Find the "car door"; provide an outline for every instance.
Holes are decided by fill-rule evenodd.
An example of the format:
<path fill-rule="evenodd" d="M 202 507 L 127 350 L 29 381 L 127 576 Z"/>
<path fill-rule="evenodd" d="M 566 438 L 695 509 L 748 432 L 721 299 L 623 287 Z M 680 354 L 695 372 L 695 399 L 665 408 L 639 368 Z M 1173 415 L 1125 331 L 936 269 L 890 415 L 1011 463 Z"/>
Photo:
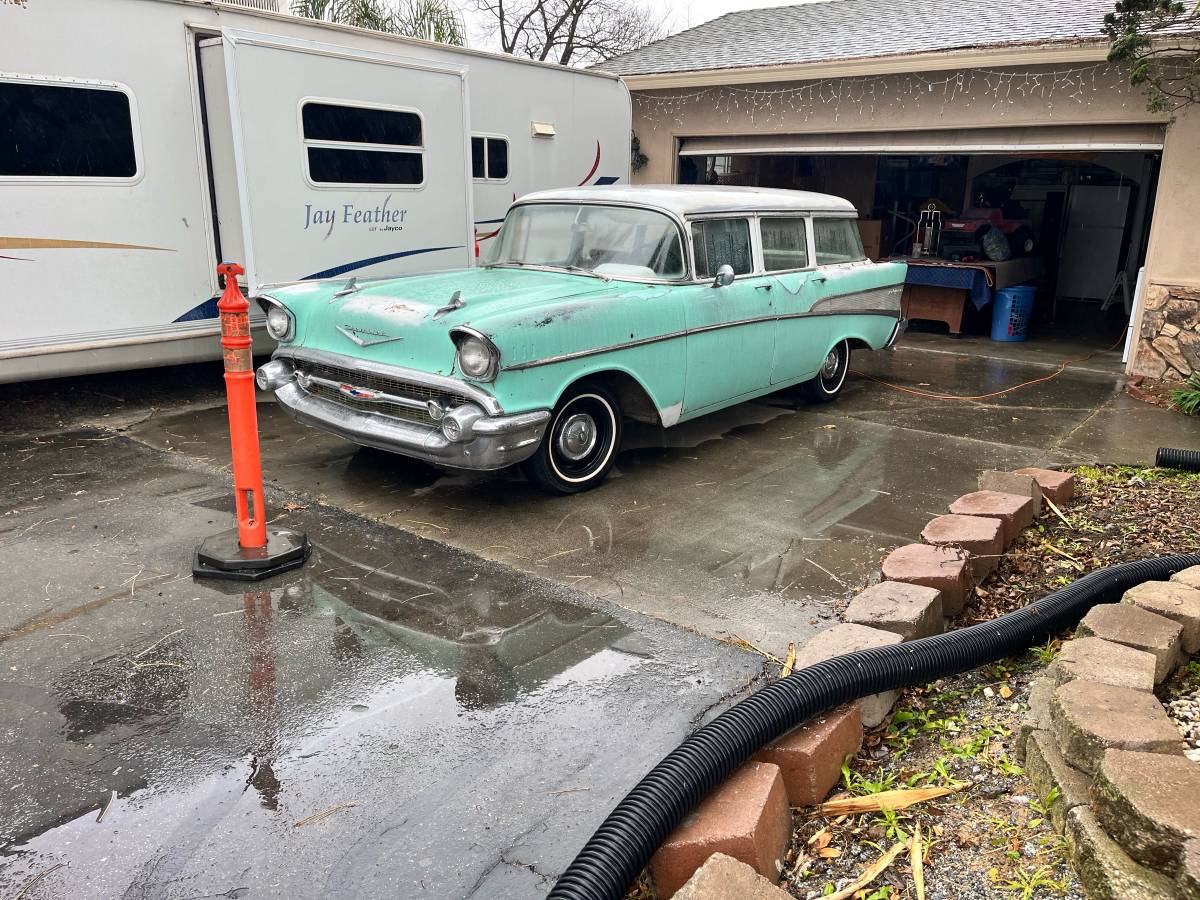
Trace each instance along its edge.
<path fill-rule="evenodd" d="M 814 268 L 808 233 L 808 219 L 800 215 L 763 215 L 759 221 L 764 273 L 775 280 L 776 288 L 773 292 L 774 309 L 778 315 L 770 380 L 771 384 L 781 384 L 809 377 L 815 372 L 828 349 L 829 337 L 829 322 L 827 317 L 813 314 L 812 306 L 826 277 Z"/>
<path fill-rule="evenodd" d="M 773 279 L 765 278 L 756 267 L 752 220 L 746 216 L 701 219 L 689 223 L 698 283 L 685 289 L 686 353 L 683 413 L 687 414 L 715 407 L 768 386 L 774 343 Z M 732 267 L 735 279 L 725 286 L 714 286 L 715 275 L 722 264 Z"/>

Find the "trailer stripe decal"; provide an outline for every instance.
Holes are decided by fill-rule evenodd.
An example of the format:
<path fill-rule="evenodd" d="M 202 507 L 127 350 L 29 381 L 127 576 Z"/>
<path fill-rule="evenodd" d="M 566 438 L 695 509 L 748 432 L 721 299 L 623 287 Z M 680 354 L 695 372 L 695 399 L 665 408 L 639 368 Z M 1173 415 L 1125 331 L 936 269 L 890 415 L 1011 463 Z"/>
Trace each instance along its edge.
<path fill-rule="evenodd" d="M 0 236 L 0 249 L 113 249 L 150 250 L 168 252 L 176 252 L 172 249 L 159 247 L 131 244 L 62 239 Z"/>
<path fill-rule="evenodd" d="M 460 249 L 462 245 L 448 247 L 437 247 L 406 251 L 357 261 L 306 276 L 300 280 L 305 280 L 335 277 L 351 270 L 398 258 L 449 249 Z M 218 317 L 217 304 L 219 298 L 213 297 L 199 304 L 175 319 L 174 323 L 210 319 Z"/>
<path fill-rule="evenodd" d="M 335 277 L 357 269 L 408 256 L 453 249 L 461 249 L 462 245 L 444 246 L 405 251 L 355 261 L 305 276 L 302 280 L 318 279 Z"/>
<path fill-rule="evenodd" d="M 596 149 L 596 154 L 594 162 L 591 168 L 579 184 L 580 187 L 588 184 L 592 177 L 596 172 L 600 164 L 601 148 L 600 142 L 597 140 Z"/>

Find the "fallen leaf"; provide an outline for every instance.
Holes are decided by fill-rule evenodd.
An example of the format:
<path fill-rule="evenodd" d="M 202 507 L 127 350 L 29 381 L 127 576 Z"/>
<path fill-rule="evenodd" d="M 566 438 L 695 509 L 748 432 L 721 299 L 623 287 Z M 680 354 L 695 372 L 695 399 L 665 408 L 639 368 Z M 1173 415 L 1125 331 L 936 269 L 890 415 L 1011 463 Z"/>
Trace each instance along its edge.
<path fill-rule="evenodd" d="M 939 798 L 960 790 L 962 786 L 954 787 L 930 787 L 887 791 L 860 797 L 852 797 L 836 800 L 831 800 L 817 806 L 811 815 L 828 817 L 846 815 L 855 815 L 866 812 L 877 812 L 885 809 L 895 811 L 904 809 L 915 804 Z"/>
<path fill-rule="evenodd" d="M 288 501 L 281 506 L 284 510 L 289 512 L 294 511 L 307 509 L 308 505 L 292 501 Z"/>
<path fill-rule="evenodd" d="M 840 891 L 827 896 L 822 900 L 849 900 L 858 892 L 873 882 L 896 858 L 908 845 L 904 843 L 897 843 L 871 865 L 856 879 Z"/>
<path fill-rule="evenodd" d="M 792 673 L 796 659 L 796 650 L 794 642 L 789 642 L 786 658 L 781 673 L 781 677 L 787 677 Z"/>
<path fill-rule="evenodd" d="M 917 900 L 926 900 L 923 866 L 923 852 L 920 823 L 915 824 L 914 832 L 910 840 L 910 861 Z"/>
<path fill-rule="evenodd" d="M 999 693 L 1002 698 L 1006 700 L 1010 699 L 1014 693 L 1010 687 L 1006 685 L 1002 685 L 999 689 Z"/>
<path fill-rule="evenodd" d="M 842 852 L 840 849 L 831 847 L 824 847 L 818 850 L 818 856 L 828 859 L 840 857 Z"/>

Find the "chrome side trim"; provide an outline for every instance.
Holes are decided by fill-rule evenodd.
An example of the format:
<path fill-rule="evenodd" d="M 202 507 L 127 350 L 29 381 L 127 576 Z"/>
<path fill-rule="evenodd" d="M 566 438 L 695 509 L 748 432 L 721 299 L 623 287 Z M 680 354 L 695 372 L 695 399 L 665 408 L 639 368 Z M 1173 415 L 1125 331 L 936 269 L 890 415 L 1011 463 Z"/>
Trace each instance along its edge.
<path fill-rule="evenodd" d="M 380 376 L 438 389 L 447 393 L 464 396 L 479 404 L 490 415 L 503 415 L 504 411 L 495 397 L 471 383 L 458 379 L 430 373 L 356 358 L 314 349 L 288 347 L 277 349 L 272 358 L 287 358 L 300 362 L 309 362 L 342 368 L 366 374 Z"/>
<path fill-rule="evenodd" d="M 841 312 L 849 314 L 858 314 L 870 309 L 891 309 L 898 315 L 901 309 L 902 285 L 895 285 L 864 291 L 834 295 L 819 299 L 813 304 L 812 312 Z"/>
<path fill-rule="evenodd" d="M 631 340 L 598 348 L 575 351 L 525 362 L 503 366 L 501 371 L 519 371 L 647 345 L 714 331 L 754 324 L 837 315 L 873 315 L 899 319 L 901 313 L 900 298 L 902 285 L 890 285 L 883 287 L 829 296 L 816 301 L 810 311 L 785 314 L 753 317 L 667 333 L 650 337 Z M 895 301 L 893 305 L 891 293 Z"/>

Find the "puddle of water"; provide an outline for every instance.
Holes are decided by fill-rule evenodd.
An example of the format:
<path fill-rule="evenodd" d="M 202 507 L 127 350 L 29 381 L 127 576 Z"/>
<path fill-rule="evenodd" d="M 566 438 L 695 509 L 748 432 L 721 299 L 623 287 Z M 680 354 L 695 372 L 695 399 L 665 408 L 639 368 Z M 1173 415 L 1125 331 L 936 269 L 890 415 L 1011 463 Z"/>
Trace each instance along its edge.
<path fill-rule="evenodd" d="M 0 692 L 8 727 L 54 734 L 44 768 L 23 774 L 21 789 L 36 788 L 7 811 L 0 833 L 0 887 L 13 890 L 57 864 L 55 884 L 87 885 L 92 896 L 175 896 L 212 885 L 200 864 L 226 883 L 224 897 L 264 887 L 262 867 L 213 865 L 234 832 L 262 844 L 259 828 L 272 832 L 272 850 L 313 853 L 325 819 L 339 818 L 339 831 L 371 821 L 359 807 L 411 798 L 448 763 L 457 768 L 488 746 L 488 734 L 524 721 L 572 719 L 596 692 L 628 690 L 652 650 L 642 637 L 611 616 L 534 592 L 511 574 L 493 576 L 438 554 L 404 553 L 349 529 L 326 528 L 307 567 L 271 589 L 214 594 L 220 611 L 202 603 L 193 622 L 146 647 L 123 644 L 68 667 L 41 689 L 6 685 Z M 215 500 L 194 503 L 196 509 L 222 506 Z"/>

